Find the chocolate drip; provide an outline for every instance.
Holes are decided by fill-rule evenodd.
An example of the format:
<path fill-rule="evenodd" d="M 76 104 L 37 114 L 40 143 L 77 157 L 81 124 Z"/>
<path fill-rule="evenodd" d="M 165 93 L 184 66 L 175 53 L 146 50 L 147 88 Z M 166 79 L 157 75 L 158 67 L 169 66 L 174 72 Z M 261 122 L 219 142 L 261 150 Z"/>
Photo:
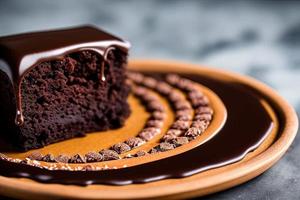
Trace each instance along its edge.
<path fill-rule="evenodd" d="M 129 43 L 96 28 L 89 26 L 84 26 L 70 29 L 40 32 L 29 33 L 3 37 L 0 38 L 0 70 L 4 71 L 10 79 L 15 91 L 16 103 L 16 116 L 15 121 L 16 125 L 20 126 L 24 123 L 24 119 L 22 111 L 22 103 L 20 87 L 22 79 L 27 72 L 39 63 L 46 61 L 58 59 L 66 55 L 77 51 L 86 50 L 95 51 L 104 58 L 101 65 L 101 80 L 105 82 L 104 68 L 104 64 L 106 61 L 108 52 L 112 50 L 116 47 L 126 52 L 127 52 L 130 45 Z"/>
<path fill-rule="evenodd" d="M 202 84 L 208 87 L 218 94 L 223 101 L 227 109 L 228 117 L 224 126 L 217 135 L 207 142 L 189 151 L 170 157 L 152 162 L 143 164 L 136 166 L 120 169 L 100 171 L 68 171 L 62 170 L 52 171 L 26 165 L 0 160 L 0 174 L 4 176 L 15 177 L 24 177 L 33 179 L 40 182 L 49 183 L 74 184 L 80 185 L 99 184 L 104 184 L 123 185 L 135 183 L 145 183 L 170 178 L 175 178 L 186 177 L 210 169 L 227 165 L 239 161 L 244 158 L 247 153 L 257 148 L 264 140 L 268 135 L 273 126 L 273 122 L 269 114 L 259 100 L 265 99 L 263 95 L 257 92 L 253 88 L 234 82 L 225 82 L 209 78 L 204 76 L 190 75 L 185 75 L 185 77 Z M 163 74 L 150 73 L 156 77 L 160 78 Z"/>

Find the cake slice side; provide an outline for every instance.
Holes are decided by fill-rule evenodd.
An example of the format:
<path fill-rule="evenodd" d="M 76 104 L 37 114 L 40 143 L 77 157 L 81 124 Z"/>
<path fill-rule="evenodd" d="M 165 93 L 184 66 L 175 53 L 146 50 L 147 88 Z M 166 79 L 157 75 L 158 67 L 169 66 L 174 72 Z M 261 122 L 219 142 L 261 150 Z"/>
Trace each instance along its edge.
<path fill-rule="evenodd" d="M 125 82 L 125 74 L 127 62 L 127 53 L 116 48 L 109 52 L 105 63 L 102 56 L 95 52 L 91 51 L 78 51 L 65 56 L 61 59 L 43 62 L 32 68 L 22 79 L 21 84 L 22 109 L 24 117 L 24 124 L 21 126 L 16 126 L 13 119 L 15 112 L 15 105 L 10 105 L 9 110 L 2 108 L 6 112 L 6 118 L 7 125 L 4 127 L 9 133 L 10 138 L 20 147 L 25 150 L 42 147 L 49 144 L 71 138 L 85 135 L 86 133 L 116 128 L 121 127 L 130 113 L 129 105 L 127 103 L 127 98 L 130 88 Z M 105 65 L 104 73 L 106 80 L 101 81 L 101 65 L 104 61 Z M 2 97 L 1 107 L 4 106 Z M 13 98 L 8 102 L 15 102 Z"/>

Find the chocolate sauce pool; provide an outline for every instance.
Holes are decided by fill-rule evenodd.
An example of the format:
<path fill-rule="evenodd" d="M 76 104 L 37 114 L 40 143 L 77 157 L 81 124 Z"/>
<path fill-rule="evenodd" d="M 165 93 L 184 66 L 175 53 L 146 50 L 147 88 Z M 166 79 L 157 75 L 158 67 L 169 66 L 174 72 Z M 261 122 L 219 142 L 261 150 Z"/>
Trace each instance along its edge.
<path fill-rule="evenodd" d="M 225 82 L 195 75 L 185 74 L 181 74 L 185 77 L 202 84 L 210 88 L 221 98 L 227 109 L 228 117 L 224 126 L 215 137 L 200 146 L 186 152 L 170 157 L 152 162 L 126 168 L 112 170 L 98 171 L 73 171 L 57 170 L 53 171 L 42 169 L 24 164 L 14 163 L 2 160 L 0 162 L 0 174 L 4 176 L 13 177 L 24 177 L 45 183 L 54 183 L 84 185 L 97 184 L 123 185 L 135 183 L 145 183 L 170 178 L 180 178 L 190 176 L 206 170 L 230 164 L 239 161 L 249 152 L 257 148 L 269 134 L 273 126 L 273 122 L 266 110 L 259 101 L 262 97 L 254 89 L 236 82 Z M 160 78 L 163 74 L 151 73 L 156 77 Z"/>

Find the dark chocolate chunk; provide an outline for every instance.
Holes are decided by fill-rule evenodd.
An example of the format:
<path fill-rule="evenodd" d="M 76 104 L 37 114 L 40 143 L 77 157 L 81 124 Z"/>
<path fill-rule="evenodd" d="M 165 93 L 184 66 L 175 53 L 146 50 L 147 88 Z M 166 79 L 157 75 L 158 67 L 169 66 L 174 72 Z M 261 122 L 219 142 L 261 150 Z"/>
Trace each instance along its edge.
<path fill-rule="evenodd" d="M 159 152 L 159 150 L 157 148 L 153 148 L 149 150 L 151 151 L 147 152 L 150 154 L 154 154 Z"/>
<path fill-rule="evenodd" d="M 55 161 L 58 162 L 64 163 L 68 163 L 70 159 L 69 156 L 65 155 L 61 155 L 63 154 L 59 155 L 56 157 L 55 156 Z"/>
<path fill-rule="evenodd" d="M 174 145 L 167 142 L 163 142 L 159 144 L 159 150 L 163 152 L 166 151 L 168 151 L 174 149 Z"/>
<path fill-rule="evenodd" d="M 153 101 L 149 102 L 146 106 L 149 111 L 158 111 L 163 112 L 164 110 L 164 108 L 162 104 L 158 101 Z"/>
<path fill-rule="evenodd" d="M 201 106 L 197 108 L 195 108 L 195 115 L 200 114 L 211 114 L 212 115 L 213 114 L 213 110 L 209 107 L 205 107 Z"/>
<path fill-rule="evenodd" d="M 86 162 L 85 157 L 81 156 L 83 155 L 77 154 L 73 156 L 72 156 L 69 161 L 71 163 L 85 163 Z"/>
<path fill-rule="evenodd" d="M 185 130 L 189 128 L 189 124 L 191 124 L 187 121 L 180 120 L 176 120 L 172 125 L 171 127 L 174 129 Z"/>
<path fill-rule="evenodd" d="M 36 151 L 34 152 L 28 156 L 29 159 L 34 160 L 41 161 L 43 159 L 43 155 L 39 152 Z"/>
<path fill-rule="evenodd" d="M 157 91 L 162 94 L 167 95 L 171 92 L 172 88 L 171 86 L 164 82 L 161 81 L 157 83 L 156 88 Z"/>
<path fill-rule="evenodd" d="M 103 161 L 116 160 L 120 159 L 120 158 L 117 152 L 112 150 L 102 150 L 98 153 L 102 154 L 103 158 Z"/>
<path fill-rule="evenodd" d="M 208 98 L 204 96 L 202 98 L 192 99 L 190 99 L 193 106 L 194 107 L 203 106 L 207 106 L 209 102 Z"/>
<path fill-rule="evenodd" d="M 135 87 L 133 87 L 132 90 L 134 93 L 136 95 L 140 97 L 144 96 L 147 92 L 147 89 L 143 87 L 137 86 Z"/>
<path fill-rule="evenodd" d="M 148 141 L 152 139 L 156 134 L 157 136 L 157 131 L 155 130 L 143 130 L 139 133 L 139 137 L 146 141 Z"/>
<path fill-rule="evenodd" d="M 155 111 L 151 113 L 151 118 L 155 120 L 162 120 L 166 118 L 166 113 L 158 111 Z"/>
<path fill-rule="evenodd" d="M 42 159 L 42 161 L 49 162 L 55 162 L 55 157 L 51 154 L 46 154 Z"/>
<path fill-rule="evenodd" d="M 130 138 L 125 141 L 126 145 L 127 144 L 132 148 L 134 148 L 139 146 L 145 143 L 145 141 L 138 137 L 132 137 L 134 138 Z"/>
<path fill-rule="evenodd" d="M 147 87 L 151 88 L 155 88 L 157 83 L 157 82 L 154 78 L 150 77 L 145 77 L 143 81 L 143 84 Z"/>
<path fill-rule="evenodd" d="M 202 133 L 203 132 L 199 129 L 194 127 L 192 127 L 190 128 L 186 131 L 184 135 L 188 137 L 196 137 Z"/>
<path fill-rule="evenodd" d="M 122 143 L 118 143 L 112 146 L 112 150 L 116 151 L 117 153 L 121 154 L 123 153 L 131 150 L 131 148 L 128 144 L 121 142 Z"/>
<path fill-rule="evenodd" d="M 169 135 L 173 135 L 177 136 L 181 135 L 183 131 L 179 129 L 169 129 L 166 134 Z"/>
<path fill-rule="evenodd" d="M 168 97 L 170 101 L 175 102 L 180 101 L 184 99 L 182 95 L 180 95 L 177 91 L 173 90 L 169 93 Z"/>
<path fill-rule="evenodd" d="M 170 142 L 175 145 L 175 147 L 181 146 L 188 143 L 189 141 L 187 137 L 178 137 L 173 139 L 170 141 Z"/>
<path fill-rule="evenodd" d="M 153 101 L 158 102 L 159 100 L 159 98 L 155 95 L 154 95 L 150 92 L 148 92 L 142 96 L 141 97 L 144 101 L 149 102 Z"/>
<path fill-rule="evenodd" d="M 202 98 L 203 97 L 203 93 L 199 91 L 196 90 L 196 91 L 189 92 L 188 94 L 188 98 L 191 99 L 195 99 Z"/>
<path fill-rule="evenodd" d="M 162 137 L 162 141 L 166 141 L 167 142 L 172 140 L 176 138 L 178 136 L 171 134 L 167 134 Z"/>
<path fill-rule="evenodd" d="M 191 109 L 191 105 L 186 101 L 179 101 L 175 103 L 174 106 L 176 110 L 182 110 Z"/>
<path fill-rule="evenodd" d="M 99 162 L 103 160 L 103 158 L 102 154 L 95 152 L 87 152 L 89 153 L 85 154 L 85 158 L 86 162 Z"/>
<path fill-rule="evenodd" d="M 147 120 L 146 127 L 150 127 L 161 128 L 163 125 L 163 121 L 159 120 L 149 120 L 148 122 Z"/>
<path fill-rule="evenodd" d="M 126 75 L 132 80 L 137 83 L 142 83 L 144 78 L 144 77 L 141 73 L 137 73 L 131 72 Z"/>
<path fill-rule="evenodd" d="M 196 120 L 192 122 L 191 127 L 197 128 L 201 130 L 202 131 L 203 131 L 207 128 L 208 124 L 208 122 L 206 121 Z"/>
<path fill-rule="evenodd" d="M 212 115 L 210 114 L 198 114 L 194 116 L 194 119 L 197 120 L 210 121 L 212 119 Z"/>
<path fill-rule="evenodd" d="M 146 151 L 142 150 L 141 150 L 137 152 L 136 152 L 135 156 L 138 157 L 144 156 L 148 154 Z"/>
<path fill-rule="evenodd" d="M 175 74 L 170 74 L 168 75 L 167 75 L 166 79 L 170 84 L 175 85 L 179 82 L 181 78 L 177 75 Z"/>

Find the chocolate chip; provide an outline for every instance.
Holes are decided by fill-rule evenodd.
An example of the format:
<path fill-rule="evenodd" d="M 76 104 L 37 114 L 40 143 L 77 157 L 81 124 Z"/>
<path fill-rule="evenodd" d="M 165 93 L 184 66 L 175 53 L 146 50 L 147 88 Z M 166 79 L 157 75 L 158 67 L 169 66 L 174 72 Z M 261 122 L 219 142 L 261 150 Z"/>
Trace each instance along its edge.
<path fill-rule="evenodd" d="M 162 120 L 166 118 L 166 113 L 158 111 L 154 111 L 156 112 L 152 112 L 151 117 L 153 119 L 158 120 Z"/>
<path fill-rule="evenodd" d="M 42 161 L 49 162 L 55 162 L 55 159 L 53 155 L 51 154 L 46 154 L 42 159 Z"/>
<path fill-rule="evenodd" d="M 195 112 L 196 116 L 198 114 L 211 114 L 212 115 L 213 114 L 213 110 L 209 107 L 205 107 L 201 106 L 197 108 L 195 108 Z"/>
<path fill-rule="evenodd" d="M 177 82 L 177 86 L 182 89 L 187 90 L 194 90 L 195 87 L 193 82 L 187 79 L 181 79 Z"/>
<path fill-rule="evenodd" d="M 149 152 L 149 154 L 154 154 L 159 152 L 157 148 L 152 148 Z"/>
<path fill-rule="evenodd" d="M 173 90 L 169 93 L 168 97 L 170 101 L 175 102 L 180 101 L 184 99 L 182 95 L 180 95 L 177 91 Z"/>
<path fill-rule="evenodd" d="M 204 96 L 201 98 L 191 99 L 191 104 L 192 102 L 193 107 L 203 106 L 207 106 L 209 102 L 208 98 Z"/>
<path fill-rule="evenodd" d="M 162 137 L 162 141 L 166 141 L 167 142 L 172 140 L 176 138 L 178 136 L 170 134 L 167 134 Z"/>
<path fill-rule="evenodd" d="M 85 158 L 86 162 L 99 162 L 103 160 L 103 158 L 102 154 L 95 152 L 87 152 L 89 153 L 85 154 Z"/>
<path fill-rule="evenodd" d="M 166 83 L 161 81 L 157 83 L 156 90 L 160 93 L 166 95 L 170 93 L 172 89 L 172 87 Z"/>
<path fill-rule="evenodd" d="M 161 128 L 163 125 L 163 121 L 159 120 L 149 120 L 148 122 L 147 120 L 146 127 L 150 127 Z"/>
<path fill-rule="evenodd" d="M 163 142 L 159 144 L 159 150 L 162 151 L 168 151 L 174 149 L 174 145 L 167 142 Z"/>
<path fill-rule="evenodd" d="M 57 155 L 59 156 L 55 157 L 55 161 L 58 162 L 64 163 L 68 163 L 70 158 L 68 156 L 64 155 Z"/>
<path fill-rule="evenodd" d="M 134 138 L 130 138 L 124 142 L 127 144 L 132 148 L 138 147 L 139 146 L 145 143 L 145 141 L 138 137 L 132 137 Z"/>
<path fill-rule="evenodd" d="M 159 98 L 158 97 L 154 95 L 149 92 L 150 93 L 147 93 L 143 96 L 141 96 L 142 99 L 147 102 L 155 101 L 158 102 L 159 100 Z"/>
<path fill-rule="evenodd" d="M 180 110 L 182 110 L 191 109 L 191 105 L 186 101 L 178 101 L 175 103 L 174 104 L 175 109 Z"/>
<path fill-rule="evenodd" d="M 157 132 L 149 130 L 143 130 L 139 133 L 139 137 L 146 141 L 148 141 L 152 139 L 156 134 L 157 136 Z"/>
<path fill-rule="evenodd" d="M 136 152 L 135 156 L 138 157 L 144 156 L 149 153 L 145 152 L 147 151 L 141 150 L 137 152 Z"/>
<path fill-rule="evenodd" d="M 176 116 L 176 120 L 187 121 L 191 121 L 193 118 L 191 114 L 187 115 L 182 115 Z"/>
<path fill-rule="evenodd" d="M 190 109 L 186 109 L 184 110 L 179 110 L 175 112 L 175 115 L 177 118 L 189 116 L 192 116 L 192 110 Z"/>
<path fill-rule="evenodd" d="M 169 76 L 168 74 L 166 78 L 167 82 L 168 82 L 173 85 L 175 85 L 179 82 L 180 78 L 178 75 L 174 74 L 170 74 Z"/>
<path fill-rule="evenodd" d="M 203 93 L 199 91 L 196 90 L 196 91 L 189 92 L 188 94 L 188 98 L 191 99 L 195 99 L 202 98 L 203 97 Z"/>
<path fill-rule="evenodd" d="M 29 159 L 34 160 L 41 161 L 43 157 L 43 155 L 39 152 L 36 151 L 34 152 L 28 156 Z"/>
<path fill-rule="evenodd" d="M 141 83 L 143 81 L 144 77 L 142 74 L 133 72 L 131 72 L 126 75 L 132 80 L 137 83 Z"/>
<path fill-rule="evenodd" d="M 115 160 L 120 159 L 120 158 L 117 152 L 112 150 L 102 150 L 98 153 L 102 154 L 103 158 L 103 161 Z"/>
<path fill-rule="evenodd" d="M 192 127 L 190 128 L 186 131 L 184 135 L 188 137 L 196 137 L 202 133 L 203 132 L 199 129 L 194 127 Z"/>
<path fill-rule="evenodd" d="M 147 93 L 147 89 L 143 87 L 135 86 L 137 87 L 133 87 L 132 90 L 135 95 L 139 96 L 143 96 Z"/>
<path fill-rule="evenodd" d="M 212 115 L 210 114 L 198 114 L 194 116 L 195 121 L 196 120 L 211 121 L 212 117 Z"/>
<path fill-rule="evenodd" d="M 192 122 L 191 127 L 197 128 L 203 131 L 207 128 L 208 124 L 208 122 L 206 121 L 196 120 Z"/>
<path fill-rule="evenodd" d="M 166 134 L 167 135 L 173 135 L 178 136 L 182 134 L 182 130 L 176 129 L 169 129 Z"/>
<path fill-rule="evenodd" d="M 131 149 L 129 145 L 125 143 L 118 143 L 112 146 L 112 150 L 116 151 L 117 153 L 121 154 L 125 152 L 130 151 Z"/>
<path fill-rule="evenodd" d="M 164 111 L 164 107 L 163 106 L 160 102 L 156 101 L 152 101 L 150 102 L 146 105 L 146 106 L 149 111 L 162 111 L 160 112 Z"/>
<path fill-rule="evenodd" d="M 153 88 L 151 89 L 155 88 L 155 87 L 157 83 L 157 82 L 154 78 L 150 77 L 144 77 L 143 83 L 146 87 Z"/>
<path fill-rule="evenodd" d="M 181 146 L 188 143 L 189 141 L 187 137 L 176 137 L 178 138 L 174 138 L 172 141 L 171 139 L 171 143 L 175 145 L 176 147 Z"/>
<path fill-rule="evenodd" d="M 176 120 L 172 125 L 171 127 L 174 129 L 185 130 L 189 128 L 189 123 L 188 121 Z"/>
<path fill-rule="evenodd" d="M 72 163 L 85 163 L 86 161 L 84 157 L 79 154 L 78 154 L 74 155 L 74 156 L 70 158 L 69 162 Z"/>

